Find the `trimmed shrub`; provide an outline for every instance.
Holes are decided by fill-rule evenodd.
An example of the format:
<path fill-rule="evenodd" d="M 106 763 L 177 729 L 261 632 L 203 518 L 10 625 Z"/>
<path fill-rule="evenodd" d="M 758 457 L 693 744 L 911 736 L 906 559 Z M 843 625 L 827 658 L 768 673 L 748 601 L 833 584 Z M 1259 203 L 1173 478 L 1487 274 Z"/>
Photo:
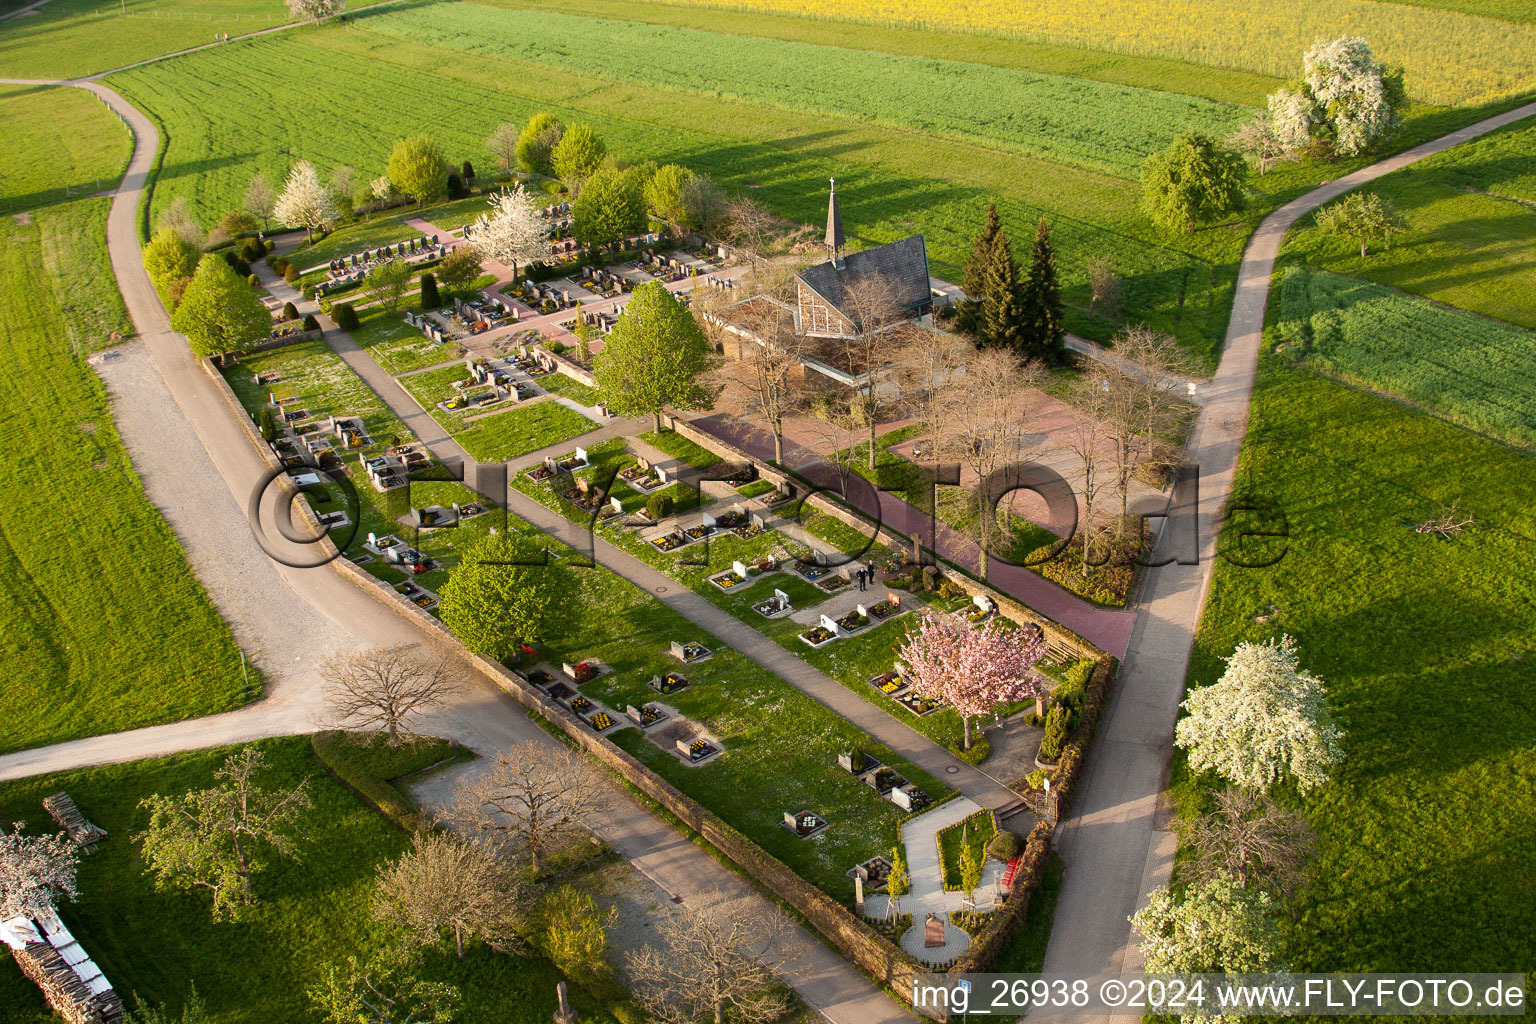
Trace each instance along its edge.
<path fill-rule="evenodd" d="M 987 851 L 990 856 L 1002 861 L 1010 861 L 1024 852 L 1024 840 L 1015 833 L 1007 831 L 999 831 L 988 844 Z"/>
<path fill-rule="evenodd" d="M 272 405 L 263 405 L 260 410 L 259 417 L 259 427 L 261 435 L 265 441 L 270 442 L 274 441 L 277 435 L 277 426 Z"/>
<path fill-rule="evenodd" d="M 359 319 L 352 303 L 338 303 L 333 307 L 332 316 L 338 327 L 344 330 L 351 331 L 358 329 L 359 325 Z"/>
<path fill-rule="evenodd" d="M 301 275 L 299 269 L 290 263 L 283 272 L 284 280 L 291 285 L 296 284 L 299 280 Z"/>
<path fill-rule="evenodd" d="M 420 279 L 420 307 L 424 311 L 438 308 L 442 305 L 434 273 L 423 273 Z"/>
<path fill-rule="evenodd" d="M 448 174 L 446 186 L 447 190 L 447 195 L 450 200 L 465 198 L 468 194 L 461 177 L 457 172 Z"/>
<path fill-rule="evenodd" d="M 955 756 L 973 765 L 978 765 L 984 762 L 990 756 L 991 750 L 990 743 L 987 737 L 973 733 L 972 744 L 971 748 L 967 750 L 958 742 L 949 748 Z"/>
<path fill-rule="evenodd" d="M 671 514 L 674 507 L 674 498 L 670 495 L 660 493 L 651 495 L 646 501 L 645 506 L 647 513 L 651 518 L 659 520 Z"/>
<path fill-rule="evenodd" d="M 260 287 L 260 278 L 254 272 L 246 278 L 248 284 L 253 287 Z"/>
<path fill-rule="evenodd" d="M 285 274 L 290 265 L 289 261 L 284 257 L 279 256 L 274 258 L 268 265 L 278 274 Z"/>
<path fill-rule="evenodd" d="M 248 263 L 263 259 L 267 251 L 264 243 L 258 239 L 253 237 L 247 239 L 241 249 L 241 255 Z"/>
<path fill-rule="evenodd" d="M 301 293 L 306 300 L 313 301 L 317 293 L 316 285 L 310 284 L 306 284 L 303 288 Z"/>
<path fill-rule="evenodd" d="M 284 321 L 290 321 L 299 319 L 299 314 L 294 304 L 290 301 L 284 303 L 281 314 Z"/>
<path fill-rule="evenodd" d="M 303 326 L 306 331 L 318 331 L 322 329 L 317 318 L 312 314 L 306 314 L 303 318 Z"/>
<path fill-rule="evenodd" d="M 238 255 L 233 249 L 225 249 L 220 254 L 228 266 L 238 271 L 238 267 L 240 262 Z M 249 269 L 247 269 L 244 276 L 249 274 Z"/>
<path fill-rule="evenodd" d="M 1039 760 L 1049 763 L 1056 762 L 1060 756 L 1069 731 L 1068 710 L 1059 704 L 1053 704 L 1046 718 L 1044 736 L 1039 754 Z"/>
<path fill-rule="evenodd" d="M 471 161 L 466 159 L 462 165 L 460 173 L 465 184 L 473 184 L 475 177 L 475 172 L 473 167 Z"/>

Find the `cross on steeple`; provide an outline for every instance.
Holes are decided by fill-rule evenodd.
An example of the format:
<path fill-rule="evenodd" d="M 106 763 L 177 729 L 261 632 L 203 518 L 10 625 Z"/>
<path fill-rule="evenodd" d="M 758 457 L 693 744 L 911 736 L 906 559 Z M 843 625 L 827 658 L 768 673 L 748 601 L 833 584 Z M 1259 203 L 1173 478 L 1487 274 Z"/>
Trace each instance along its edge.
<path fill-rule="evenodd" d="M 836 267 L 841 268 L 843 264 L 841 253 L 845 240 L 836 198 L 835 185 L 835 178 L 829 178 L 830 190 L 826 229 L 825 244 L 831 253 L 831 260 Z"/>

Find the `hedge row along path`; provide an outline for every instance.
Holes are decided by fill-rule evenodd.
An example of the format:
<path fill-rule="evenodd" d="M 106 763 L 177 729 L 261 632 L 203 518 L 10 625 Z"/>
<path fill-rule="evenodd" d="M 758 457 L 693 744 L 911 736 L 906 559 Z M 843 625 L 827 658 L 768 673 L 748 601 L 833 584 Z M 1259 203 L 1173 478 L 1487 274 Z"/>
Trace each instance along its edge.
<path fill-rule="evenodd" d="M 1245 248 L 1222 357 L 1199 412 L 1184 460 L 1200 470 L 1197 508 L 1173 508 L 1174 514 L 1198 514 L 1199 563 L 1147 569 L 1128 649 L 1108 711 L 1089 754 L 1085 780 L 1070 817 L 1057 832 L 1058 849 L 1067 866 L 1043 971 L 1076 976 L 1140 971 L 1142 962 L 1127 920 L 1145 901 L 1145 894 L 1170 880 L 1176 843 L 1157 798 L 1166 786 L 1173 734 L 1196 629 L 1209 588 L 1216 545 L 1244 435 L 1275 260 L 1287 231 L 1299 218 L 1344 193 L 1433 154 L 1536 114 L 1534 102 L 1450 133 L 1329 182 L 1265 217 Z M 1171 555 L 1174 530 L 1163 531 L 1152 561 Z"/>
<path fill-rule="evenodd" d="M 212 540 L 193 562 L 220 612 L 239 609 L 240 624 L 261 638 L 270 696 L 245 709 L 209 718 L 63 743 L 0 757 L 0 781 L 96 764 L 134 760 L 277 735 L 310 733 L 321 727 L 315 664 L 330 650 L 428 640 L 436 637 L 337 572 L 291 569 L 261 554 L 243 508 L 267 466 L 243 424 L 170 322 L 141 264 L 136 210 L 158 147 L 158 131 L 143 114 L 110 89 L 91 81 L 36 83 L 79 86 L 93 92 L 125 120 L 135 135 L 135 148 L 109 213 L 107 242 L 119 288 L 140 338 L 122 359 L 151 363 L 160 380 L 118 398 L 116 411 L 125 421 L 165 415 L 164 403 L 173 404 L 184 418 L 189 462 L 168 472 L 145 474 L 145 487 L 180 536 Z M 778 911 L 750 885 L 616 788 L 599 835 L 665 893 L 695 907 L 737 902 L 758 917 Z M 805 1002 L 835 1024 L 876 1024 L 915 1018 L 805 928 L 799 928 L 800 972 L 788 981 Z M 425 722 L 425 731 L 459 740 L 486 759 L 524 740 L 557 743 L 467 660 L 453 671 L 468 684 L 454 703 Z M 293 606 L 308 608 L 311 626 L 298 641 L 285 636 Z M 300 564 L 307 554 L 275 539 L 269 544 Z M 269 522 L 277 494 L 270 488 L 263 520 Z"/>

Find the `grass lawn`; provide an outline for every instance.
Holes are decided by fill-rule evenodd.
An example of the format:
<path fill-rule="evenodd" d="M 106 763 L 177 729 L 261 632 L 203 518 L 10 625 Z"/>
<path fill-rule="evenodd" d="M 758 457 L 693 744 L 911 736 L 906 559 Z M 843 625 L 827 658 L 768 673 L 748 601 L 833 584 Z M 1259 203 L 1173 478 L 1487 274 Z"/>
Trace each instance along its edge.
<path fill-rule="evenodd" d="M 0 190 L 0 216 L 36 210 L 109 189 L 117 184 L 131 151 L 131 138 L 124 124 L 97 99 L 83 90 L 69 87 L 39 88 L 34 86 L 0 85 L 0 134 L 27 153 L 26 158 L 10 160 Z M 0 39 L 9 39 L 19 21 L 9 21 L 0 32 Z"/>
<path fill-rule="evenodd" d="M 1529 917 L 1529 865 L 1536 861 L 1535 714 L 1530 685 L 1536 618 L 1536 576 L 1530 571 L 1535 522 L 1536 460 L 1393 402 L 1299 370 L 1271 353 L 1261 361 L 1249 438 L 1243 449 L 1237 498 L 1262 499 L 1283 511 L 1290 533 L 1280 561 L 1266 569 L 1247 569 L 1219 561 L 1188 673 L 1190 686 L 1212 683 L 1237 643 L 1288 634 L 1298 639 L 1302 665 L 1324 681 L 1344 735 L 1345 761 L 1335 780 L 1306 799 L 1286 798 L 1304 811 L 1318 833 L 1316 869 L 1310 886 L 1285 916 L 1289 959 L 1295 970 L 1524 970 L 1536 957 Z M 1413 527 L 1455 500 L 1476 517 L 1476 526 L 1452 542 L 1416 533 Z M 1175 789 L 1186 814 L 1205 806 L 1210 778 L 1192 778 L 1181 758 L 1175 761 Z"/>
<path fill-rule="evenodd" d="M 707 469 L 723 461 L 721 457 L 680 434 L 670 430 L 645 432 L 638 439 L 665 453 L 697 469 Z"/>
<path fill-rule="evenodd" d="M 1309 218 L 1286 238 L 1285 252 L 1332 271 L 1366 279 L 1530 328 L 1536 328 L 1536 252 L 1530 243 L 1536 235 L 1536 119 L 1527 119 L 1372 182 L 1367 190 L 1388 197 L 1405 217 L 1409 229 L 1386 249 L 1377 248 L 1362 260 L 1357 242 L 1323 234 Z"/>
<path fill-rule="evenodd" d="M 316 1019 L 305 991 L 319 982 L 324 966 L 380 946 L 386 935 L 369 913 L 376 867 L 409 847 L 409 836 L 375 812 L 316 760 L 306 736 L 260 742 L 269 762 L 262 786 L 290 786 L 307 777 L 314 808 L 304 817 L 300 861 L 272 860 L 254 880 L 261 901 L 238 922 L 213 923 L 208 898 L 200 892 L 157 892 L 145 872 L 134 832 L 147 822 L 137 803 L 146 795 L 206 787 L 231 748 L 65 773 L 0 785 L 0 806 L 7 821 L 26 820 L 36 829 L 52 824 L 39 804 L 43 796 L 66 789 L 90 818 L 109 832 L 109 838 L 79 865 L 80 903 L 61 907 L 61 917 L 131 1006 L 134 993 L 151 1003 L 181 1003 L 194 982 L 213 1019 L 225 1024 L 305 1024 Z M 558 971 L 540 957 L 498 955 L 477 942 L 463 964 L 449 952 L 428 954 L 421 976 L 458 985 L 463 996 L 460 1024 L 543 1021 L 553 1012 Z M 6 1020 L 29 1023 L 50 1020 L 38 991 L 6 957 L 0 968 L 0 996 L 7 1008 Z M 433 740 L 397 751 L 375 748 L 366 753 L 378 775 L 389 777 L 423 768 L 446 755 L 445 744 Z M 602 1007 L 573 988 L 584 1019 L 611 1021 Z"/>
<path fill-rule="evenodd" d="M 121 169 L 129 141 L 116 118 L 96 101 L 73 90 L 44 90 L 0 101 L 12 127 L 11 146 L 31 159 L 12 161 L 0 186 L 0 206 L 30 214 L 0 218 L 0 406 L 7 441 L 0 449 L 0 498 L 6 510 L 0 535 L 0 619 L 6 622 L 0 652 L 0 752 L 230 710 L 253 696 L 242 681 L 239 649 L 186 562 L 176 537 L 148 500 L 117 434 L 108 394 L 82 357 L 112 330 L 129 331 L 104 257 L 90 247 L 101 221 L 101 203 L 59 205 L 65 189 L 43 189 L 40 181 L 80 182 Z M 76 141 L 56 144 L 54 120 L 68 117 Z M 60 287 L 72 298 L 67 313 L 54 299 Z"/>
<path fill-rule="evenodd" d="M 392 374 L 406 373 L 439 363 L 462 358 L 465 350 L 456 342 L 437 343 L 418 330 L 403 322 L 403 314 L 390 315 L 379 309 L 359 311 L 359 328 L 349 333 L 384 369 Z"/>
<path fill-rule="evenodd" d="M 996 819 L 992 812 L 983 810 L 939 832 L 937 838 L 940 851 L 944 888 L 948 890 L 959 890 L 961 886 L 961 864 L 966 846 L 978 851 L 984 866 L 986 859 L 986 846 L 997 833 Z"/>
<path fill-rule="evenodd" d="M 586 406 L 594 406 L 599 400 L 599 389 L 582 383 L 562 373 L 556 372 L 538 378 L 537 385 L 550 393 L 556 394 Z"/>
<path fill-rule="evenodd" d="M 70 350 L 77 354 L 111 346 L 114 332 L 120 337 L 133 335 L 134 329 L 117 288 L 105 242 L 105 224 L 111 200 L 96 197 L 43 208 L 35 214 L 39 229 L 43 265 L 52 286 L 53 299 L 61 313 Z"/>
<path fill-rule="evenodd" d="M 1396 395 L 1463 425 L 1526 446 L 1536 444 L 1536 332 L 1353 278 L 1289 267 L 1280 286 L 1279 334 L 1302 347 L 1292 354 L 1348 381 Z"/>
<path fill-rule="evenodd" d="M 524 405 L 466 424 L 453 435 L 475 459 L 483 462 L 509 459 L 577 438 L 598 428 L 599 424 L 551 399 Z"/>

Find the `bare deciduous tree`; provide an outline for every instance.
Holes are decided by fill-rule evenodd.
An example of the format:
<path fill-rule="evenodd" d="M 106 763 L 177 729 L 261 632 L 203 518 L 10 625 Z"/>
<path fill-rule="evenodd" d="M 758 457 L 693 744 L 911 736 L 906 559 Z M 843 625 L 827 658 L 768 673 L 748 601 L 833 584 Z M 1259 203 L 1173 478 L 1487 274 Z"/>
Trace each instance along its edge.
<path fill-rule="evenodd" d="M 708 374 L 711 389 L 718 388 L 718 399 L 744 406 L 754 417 L 759 417 L 772 436 L 774 444 L 774 461 L 782 465 L 784 456 L 783 437 L 785 419 L 801 407 L 806 397 L 803 362 L 806 346 L 805 339 L 794 332 L 792 322 L 784 311 L 775 304 L 760 299 L 756 305 L 742 307 L 742 326 L 757 339 L 731 339 L 740 354 L 732 359 L 731 353 Z M 727 332 L 711 320 L 708 333 L 721 338 Z"/>
<path fill-rule="evenodd" d="M 466 781 L 458 788 L 453 802 L 442 815 L 443 820 L 496 847 L 508 847 L 514 855 L 525 851 L 534 870 L 538 871 L 546 854 L 560 841 L 587 832 L 591 820 L 606 807 L 606 792 L 600 775 L 573 751 L 547 742 L 528 740 L 504 751 L 490 770 Z"/>
<path fill-rule="evenodd" d="M 498 167 L 503 174 L 510 174 L 516 164 L 517 147 L 521 129 L 514 124 L 503 122 L 486 141 L 486 147 L 496 159 Z"/>
<path fill-rule="evenodd" d="M 1444 539 L 1453 539 L 1469 527 L 1475 525 L 1475 518 L 1459 508 L 1459 498 L 1428 520 L 1415 526 L 1415 532 L 1421 534 L 1433 533 Z"/>
<path fill-rule="evenodd" d="M 750 198 L 740 198 L 727 204 L 724 212 L 722 230 L 724 235 L 734 247 L 741 251 L 755 264 L 766 258 L 766 250 L 777 224 L 773 215 Z"/>
<path fill-rule="evenodd" d="M 1101 376 L 1091 373 L 1074 381 L 1069 392 L 1069 400 L 1080 414 L 1071 430 L 1066 433 L 1065 444 L 1077 458 L 1083 476 L 1078 491 L 1083 507 L 1081 534 L 1083 538 L 1082 555 L 1082 571 L 1086 575 L 1089 569 L 1091 548 L 1099 510 L 1098 498 L 1104 484 L 1106 454 L 1103 449 L 1108 431 L 1107 420 L 1110 395 L 1109 382 Z"/>
<path fill-rule="evenodd" d="M 1124 533 L 1131 478 L 1142 465 L 1169 465 L 1178 455 L 1166 441 L 1178 422 L 1183 404 L 1170 386 L 1187 362 L 1174 339 L 1144 326 L 1132 326 L 1117 337 L 1114 349 L 1117 361 L 1098 367 L 1101 377 L 1110 383 L 1105 409 L 1107 429 L 1113 445 L 1114 480 L 1120 495 L 1120 514 L 1116 529 L 1117 537 Z"/>
<path fill-rule="evenodd" d="M 54 909 L 56 899 L 60 897 L 72 902 L 79 894 L 76 887 L 77 849 L 63 834 L 32 836 L 23 835 L 24 823 L 16 822 L 9 834 L 0 827 L 0 921 L 19 916 L 33 917 Z"/>
<path fill-rule="evenodd" d="M 806 421 L 810 440 L 792 453 L 798 461 L 803 458 L 810 462 L 817 458 L 827 462 L 835 472 L 842 496 L 847 497 L 854 468 L 860 457 L 859 444 L 865 421 L 862 406 L 849 408 L 844 395 L 826 392 L 810 402 L 811 415 Z"/>
<path fill-rule="evenodd" d="M 1113 317 L 1118 315 L 1122 292 L 1121 281 L 1115 272 L 1113 263 L 1109 259 L 1101 257 L 1089 258 L 1087 265 L 1087 273 L 1090 290 L 1090 302 L 1087 313 L 1091 316 L 1094 312 L 1096 306 L 1100 307 L 1104 316 Z"/>
<path fill-rule="evenodd" d="M 1194 865 L 1202 878 L 1228 876 L 1246 887 L 1252 885 L 1271 886 L 1283 892 L 1292 891 L 1301 883 L 1314 836 L 1302 815 L 1279 807 L 1270 799 L 1244 790 L 1230 787 L 1215 793 L 1216 811 L 1178 824 L 1184 844 L 1195 854 Z"/>
<path fill-rule="evenodd" d="M 261 750 L 248 746 L 229 756 L 215 776 L 221 783 L 209 789 L 188 792 L 174 798 L 157 793 L 141 801 L 139 807 L 149 812 L 149 822 L 136 839 L 142 846 L 147 870 L 155 872 L 157 887 L 205 888 L 213 892 L 215 920 L 256 900 L 250 878 L 264 866 L 252 853 L 263 846 L 278 856 L 297 858 L 297 843 L 290 833 L 304 810 L 311 806 L 304 779 L 294 789 L 266 792 L 253 781 L 265 764 Z"/>
<path fill-rule="evenodd" d="M 393 862 L 380 867 L 374 909 L 377 918 L 402 926 L 420 945 L 437 945 L 445 931 L 451 932 L 458 959 L 465 959 L 464 938 L 478 935 L 495 949 L 514 948 L 518 940 L 514 925 L 518 914 L 527 908 L 524 886 L 511 862 L 500 859 L 485 849 L 446 832 L 424 831 L 414 836 L 412 849 Z"/>
<path fill-rule="evenodd" d="M 842 337 L 825 341 L 831 360 L 852 377 L 848 406 L 862 416 L 868 434 L 867 466 L 872 471 L 876 464 L 875 440 L 883 395 L 892 404 L 900 404 L 901 379 L 896 370 L 896 355 L 905 346 L 909 334 L 891 282 L 883 277 L 871 276 L 849 282 L 843 293 L 843 310 L 851 321 L 852 330 Z"/>
<path fill-rule="evenodd" d="M 1023 392 L 1044 380 L 1045 370 L 1039 363 L 1023 364 L 1008 350 L 992 348 L 978 352 L 968 363 L 965 375 L 951 385 L 933 434 L 940 459 L 959 462 L 977 476 L 976 491 L 970 496 L 973 503 L 972 535 L 980 547 L 979 569 L 982 579 L 987 579 L 988 551 L 997 528 L 997 502 L 1001 494 L 995 475 L 1007 467 L 1020 465 L 1032 459 L 1025 445 L 1027 430 L 1017 401 Z"/>
<path fill-rule="evenodd" d="M 409 723 L 419 714 L 438 706 L 458 688 L 450 676 L 448 663 L 440 653 L 427 651 L 418 645 L 399 645 L 338 654 L 327 659 L 320 668 L 321 675 L 330 685 L 327 701 L 328 712 L 338 727 L 360 721 L 388 732 L 390 746 L 398 746 L 402 732 L 409 733 Z"/>
<path fill-rule="evenodd" d="M 902 333 L 900 350 L 895 353 L 894 373 L 907 410 L 931 427 L 938 419 L 942 403 L 955 397 L 947 388 L 959 379 L 976 348 L 963 337 L 950 332 L 919 327 Z"/>
<path fill-rule="evenodd" d="M 784 973 L 794 958 L 786 922 L 776 913 L 767 920 L 728 908 L 709 911 L 684 908 L 658 926 L 665 949 L 645 947 L 630 953 L 626 959 L 630 975 L 638 980 L 636 996 L 647 1010 L 664 1024 L 696 1024 L 706 1020 L 722 1024 L 728 1011 L 740 1024 L 760 1024 L 777 1019 L 788 1009 L 787 995 L 776 975 Z"/>

